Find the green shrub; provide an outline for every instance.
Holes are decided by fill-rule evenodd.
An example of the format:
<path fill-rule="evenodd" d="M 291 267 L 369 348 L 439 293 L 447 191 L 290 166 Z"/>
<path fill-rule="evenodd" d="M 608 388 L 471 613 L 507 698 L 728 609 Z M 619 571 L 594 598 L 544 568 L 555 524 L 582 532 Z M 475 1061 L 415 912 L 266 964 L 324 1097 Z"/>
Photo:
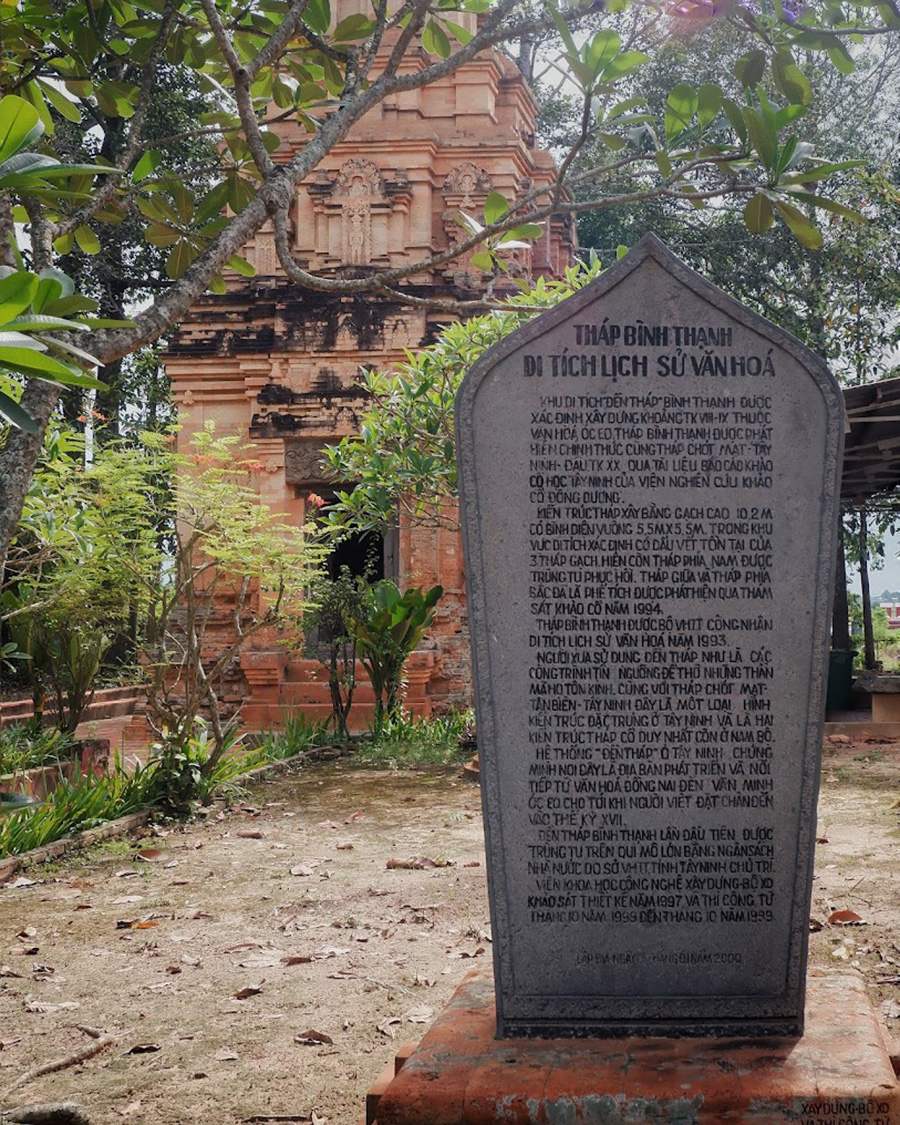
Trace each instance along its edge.
<path fill-rule="evenodd" d="M 383 579 L 370 587 L 364 603 L 364 612 L 358 616 L 348 613 L 345 624 L 356 645 L 356 651 L 368 674 L 375 694 L 375 731 L 379 734 L 387 719 L 402 719 L 402 675 L 405 662 L 420 642 L 433 621 L 435 605 L 443 593 L 443 587 L 437 585 L 428 590 L 412 587 L 403 592 L 390 579 Z"/>
<path fill-rule="evenodd" d="M 153 767 L 139 768 L 129 774 L 118 764 L 114 773 L 105 777 L 85 776 L 74 782 L 63 781 L 41 804 L 12 813 L 0 820 L 0 857 L 21 854 L 59 839 L 72 832 L 96 826 L 137 811 L 147 805 L 148 789 L 152 788 Z"/>
<path fill-rule="evenodd" d="M 470 750 L 462 744 L 471 741 L 474 718 L 473 711 L 462 711 L 428 719 L 418 719 L 404 714 L 386 719 L 370 738 L 360 743 L 356 759 L 363 765 L 393 768 L 405 768 L 428 765 L 445 766 L 455 764 Z"/>
<path fill-rule="evenodd" d="M 55 728 L 43 728 L 33 722 L 13 725 L 0 729 L 0 776 L 56 763 L 67 757 L 74 744 L 72 736 Z"/>

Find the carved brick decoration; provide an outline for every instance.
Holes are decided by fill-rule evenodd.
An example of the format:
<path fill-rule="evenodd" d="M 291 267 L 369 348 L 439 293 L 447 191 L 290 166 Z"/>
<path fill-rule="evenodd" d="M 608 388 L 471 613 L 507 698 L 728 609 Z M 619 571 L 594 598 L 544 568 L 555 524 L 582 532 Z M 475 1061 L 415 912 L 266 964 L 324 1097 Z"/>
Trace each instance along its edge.
<path fill-rule="evenodd" d="M 227 274 L 227 293 L 200 297 L 171 341 L 165 359 L 181 421 L 180 444 L 207 421 L 253 445 L 253 458 L 266 467 L 256 475 L 260 495 L 273 510 L 298 523 L 305 519 L 304 492 L 323 483 L 321 448 L 358 429 L 370 401 L 359 374 L 363 368 L 388 369 L 434 338 L 447 316 L 370 294 L 351 297 L 317 293 L 289 284 L 276 257 L 272 229 L 267 222 L 243 251 L 258 271 L 253 280 Z M 487 52 L 446 79 L 387 100 L 358 122 L 297 189 L 291 217 L 293 254 L 304 267 L 333 276 L 345 270 L 355 275 L 380 268 L 408 266 L 460 240 L 459 210 L 479 216 L 492 189 L 512 200 L 531 184 L 549 183 L 555 172 L 550 155 L 534 148 L 535 104 L 515 64 L 497 52 Z M 429 640 L 431 658 L 408 703 L 416 713 L 467 704 L 470 697 L 466 606 L 459 535 L 455 530 L 402 527 L 396 537 L 398 577 L 402 585 L 443 585 L 445 590 Z M 243 660 L 244 724 L 261 728 L 280 725 L 284 710 L 300 707 L 312 717 L 328 716 L 328 692 L 314 662 L 278 658 L 278 637 L 261 635 L 254 642 L 262 663 Z M 483 283 L 483 275 L 463 258 L 440 269 L 421 271 L 406 284 L 413 297 L 470 297 Z M 557 276 L 571 259 L 571 224 L 553 221 L 532 252 L 523 253 L 518 268 Z M 272 126 L 282 138 L 275 160 L 290 162 L 309 140 L 297 122 L 277 121 Z M 367 723 L 372 705 L 363 691 L 351 717 L 357 728 Z M 335 21 L 358 10 L 358 0 L 331 0 Z M 376 70 L 395 46 L 397 31 L 385 36 Z M 265 686 L 253 668 L 270 669 Z M 473 31 L 475 16 L 459 17 Z"/>
<path fill-rule="evenodd" d="M 320 483 L 327 479 L 322 463 L 324 448 L 328 443 L 320 438 L 307 438 L 285 440 L 285 481 L 292 485 L 307 486 Z"/>

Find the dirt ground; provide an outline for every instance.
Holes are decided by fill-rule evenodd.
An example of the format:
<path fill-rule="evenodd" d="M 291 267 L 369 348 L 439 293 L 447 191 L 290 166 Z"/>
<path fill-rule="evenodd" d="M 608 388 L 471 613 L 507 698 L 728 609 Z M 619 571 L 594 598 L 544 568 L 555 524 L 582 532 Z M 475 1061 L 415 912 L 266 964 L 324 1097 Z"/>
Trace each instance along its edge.
<path fill-rule="evenodd" d="M 63 864 L 25 873 L 35 883 L 0 888 L 0 1092 L 30 1069 L 92 1042 L 79 1025 L 114 1037 L 114 1045 L 85 1064 L 34 1080 L 0 1104 L 72 1099 L 80 1104 L 96 1124 L 200 1122 L 229 1125 L 290 1115 L 328 1125 L 357 1125 L 366 1089 L 403 1040 L 417 1039 L 469 968 L 490 962 L 490 941 L 478 788 L 450 773 L 393 774 L 330 766 L 257 786 L 244 806 L 150 839 L 104 844 Z M 830 744 L 826 749 L 813 915 L 824 926 L 810 938 L 813 965 L 860 968 L 889 1029 L 900 1033 L 900 882 L 897 878 L 899 744 Z M 826 922 L 834 910 L 853 910 L 867 924 L 841 927 Z M 419 869 L 389 868 L 388 860 L 434 862 Z"/>

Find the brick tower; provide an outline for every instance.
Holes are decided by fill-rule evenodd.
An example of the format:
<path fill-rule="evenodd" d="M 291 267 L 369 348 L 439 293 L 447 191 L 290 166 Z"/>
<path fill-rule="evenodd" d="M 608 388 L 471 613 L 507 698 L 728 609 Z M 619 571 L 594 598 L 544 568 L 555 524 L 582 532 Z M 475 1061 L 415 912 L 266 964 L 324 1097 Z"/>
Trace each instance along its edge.
<path fill-rule="evenodd" d="M 319 463 L 322 447 L 355 430 L 368 404 L 360 369 L 389 369 L 405 352 L 431 342 L 448 316 L 370 296 L 341 297 L 310 292 L 290 283 L 279 266 L 271 231 L 264 227 L 242 251 L 257 269 L 254 279 L 229 278 L 227 294 L 204 296 L 192 309 L 171 341 L 165 360 L 179 414 L 182 442 L 211 418 L 221 433 L 236 433 L 251 444 L 262 469 L 255 475 L 259 494 L 273 509 L 303 523 L 310 492 L 327 496 L 330 489 Z M 437 83 L 388 98 L 364 117 L 297 190 L 292 215 L 294 255 L 306 268 L 325 274 L 350 266 L 361 270 L 414 263 L 460 239 L 459 210 L 478 216 L 491 189 L 512 199 L 529 186 L 551 181 L 555 170 L 551 155 L 535 147 L 535 102 L 518 68 L 499 52 L 491 50 Z M 442 584 L 445 591 L 429 641 L 409 662 L 407 703 L 418 713 L 469 703 L 467 624 L 460 538 L 455 531 L 401 526 L 379 545 L 384 572 L 404 586 Z M 248 728 L 277 727 L 286 709 L 299 709 L 319 718 L 330 714 L 328 690 L 317 662 L 299 658 L 271 635 L 243 654 L 234 692 Z M 420 296 L 472 298 L 481 278 L 462 257 L 437 270 L 414 275 L 409 289 Z M 521 266 L 535 274 L 558 274 L 571 258 L 571 224 L 553 221 L 531 251 L 518 253 Z M 273 159 L 288 162 L 307 138 L 296 122 L 276 125 L 284 141 Z M 355 727 L 366 723 L 373 696 L 363 676 L 352 718 Z M 372 542 L 346 544 L 338 561 L 355 567 Z M 364 0 L 333 4 L 337 20 L 365 7 Z M 411 51 L 403 67 L 418 68 L 428 64 L 424 52 Z M 454 17 L 473 24 L 476 16 Z"/>

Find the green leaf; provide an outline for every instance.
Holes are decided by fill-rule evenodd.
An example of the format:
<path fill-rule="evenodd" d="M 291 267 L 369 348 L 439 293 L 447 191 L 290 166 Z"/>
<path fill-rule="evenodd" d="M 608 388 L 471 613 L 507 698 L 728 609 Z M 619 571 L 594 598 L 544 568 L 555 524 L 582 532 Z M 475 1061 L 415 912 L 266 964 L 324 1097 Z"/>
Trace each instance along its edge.
<path fill-rule="evenodd" d="M 856 210 L 827 197 L 805 192 L 796 191 L 791 193 L 791 198 L 800 200 L 815 207 L 837 214 L 851 221 L 858 223 L 864 223 L 868 221 L 864 215 Z"/>
<path fill-rule="evenodd" d="M 700 126 L 704 129 L 716 118 L 723 104 L 723 95 L 719 86 L 711 83 L 704 83 L 698 90 L 697 115 Z"/>
<path fill-rule="evenodd" d="M 680 83 L 672 89 L 667 98 L 665 118 L 665 135 L 668 142 L 683 133 L 690 126 L 698 104 L 698 94 L 694 87 L 686 83 Z"/>
<path fill-rule="evenodd" d="M 778 51 L 775 56 L 772 64 L 773 76 L 776 86 L 792 104 L 808 105 L 812 99 L 812 88 L 809 81 L 796 64 L 789 51 Z"/>
<path fill-rule="evenodd" d="M 857 160 L 849 160 L 840 162 L 819 164 L 807 169 L 792 174 L 783 178 L 782 183 L 789 184 L 815 182 L 828 178 L 836 172 L 863 166 L 865 162 Z"/>
<path fill-rule="evenodd" d="M 486 272 L 491 272 L 494 267 L 494 259 L 492 253 L 488 250 L 481 250 L 471 255 L 470 261 L 474 267 Z"/>
<path fill-rule="evenodd" d="M 238 255 L 234 255 L 227 260 L 227 266 L 240 275 L 248 278 L 256 276 L 256 271 L 254 266 L 249 263 L 246 259 Z"/>
<path fill-rule="evenodd" d="M 4 418 L 11 425 L 28 433 L 34 434 L 38 433 L 38 424 L 21 407 L 17 402 L 4 392 L 0 391 L 0 417 Z"/>
<path fill-rule="evenodd" d="M 81 120 L 81 111 L 79 107 L 60 92 L 58 88 L 45 80 L 37 79 L 38 83 L 45 98 L 61 116 L 73 123 L 80 124 Z"/>
<path fill-rule="evenodd" d="M 309 0 L 304 13 L 304 20 L 307 26 L 316 34 L 323 35 L 327 32 L 331 22 L 332 14 L 329 0 Z"/>
<path fill-rule="evenodd" d="M 38 138 L 43 133 L 43 127 L 36 109 L 22 98 L 13 95 L 9 95 L 0 100 L 0 162 L 13 155 Z"/>
<path fill-rule="evenodd" d="M 159 222 L 178 224 L 178 216 L 171 204 L 163 197 L 156 195 L 149 197 L 138 197 L 137 204 L 139 211 L 147 218 Z"/>
<path fill-rule="evenodd" d="M 375 22 L 361 13 L 354 13 L 339 22 L 334 31 L 333 37 L 336 42 L 357 40 L 367 38 L 375 28 Z"/>
<path fill-rule="evenodd" d="M 852 57 L 842 42 L 836 39 L 834 43 L 827 48 L 827 53 L 832 64 L 837 68 L 839 72 L 845 75 L 851 75 L 855 70 L 855 63 Z"/>
<path fill-rule="evenodd" d="M 94 388 L 102 386 L 98 381 L 42 352 L 38 352 L 28 348 L 21 348 L 0 346 L 0 367 L 4 367 L 51 382 Z"/>
<path fill-rule="evenodd" d="M 96 234 L 90 227 L 85 224 L 80 224 L 74 231 L 75 240 L 80 250 L 84 253 L 90 255 L 95 255 L 100 252 L 101 247 L 99 239 Z"/>
<path fill-rule="evenodd" d="M 463 26 L 448 20 L 444 20 L 443 25 L 446 31 L 463 46 L 470 42 L 474 36 L 473 32 Z"/>
<path fill-rule="evenodd" d="M 759 84 L 765 72 L 766 60 L 765 52 L 760 49 L 754 49 L 739 58 L 735 64 L 734 71 L 735 75 L 745 88 L 751 88 Z"/>
<path fill-rule="evenodd" d="M 509 203 L 503 195 L 496 191 L 492 191 L 488 195 L 485 201 L 484 210 L 485 225 L 493 225 L 502 219 L 509 209 Z"/>
<path fill-rule="evenodd" d="M 797 239 L 805 248 L 813 250 L 821 249 L 823 242 L 822 234 L 802 211 L 788 203 L 776 199 L 773 204 L 784 222 Z"/>
<path fill-rule="evenodd" d="M 452 48 L 448 37 L 442 28 L 435 19 L 430 19 L 425 26 L 422 36 L 422 45 L 427 52 L 443 59 L 450 57 Z"/>
<path fill-rule="evenodd" d="M 777 140 L 774 129 L 770 127 L 756 111 L 749 107 L 744 107 L 743 112 L 744 119 L 751 144 L 766 168 L 771 170 L 774 166 L 777 152 Z"/>
<path fill-rule="evenodd" d="M 619 52 L 621 45 L 620 37 L 615 31 L 605 29 L 597 32 L 586 46 L 584 52 L 585 60 L 592 69 L 595 75 L 600 75 L 606 66 Z"/>
<path fill-rule="evenodd" d="M 26 271 L 16 271 L 0 280 L 0 324 L 7 324 L 31 305 L 37 291 L 39 282 L 36 276 Z"/>
<path fill-rule="evenodd" d="M 614 57 L 605 68 L 601 76 L 604 82 L 612 82 L 631 73 L 649 60 L 650 56 L 642 51 L 631 50 L 622 52 Z"/>
<path fill-rule="evenodd" d="M 608 121 L 628 113 L 632 110 L 637 108 L 646 106 L 647 102 L 647 98 L 638 96 L 624 99 L 611 107 L 606 115 L 606 120 Z"/>
<path fill-rule="evenodd" d="M 735 131 L 742 144 L 746 144 L 748 137 L 747 127 L 740 108 L 734 101 L 728 98 L 723 98 L 723 109 L 732 127 Z"/>
<path fill-rule="evenodd" d="M 744 210 L 744 220 L 747 227 L 753 234 L 761 234 L 770 228 L 774 220 L 772 205 L 768 197 L 761 192 L 751 197 Z"/>
<path fill-rule="evenodd" d="M 74 244 L 74 238 L 71 232 L 60 236 L 53 240 L 53 245 L 54 249 L 59 255 L 64 256 L 72 251 Z"/>
<path fill-rule="evenodd" d="M 515 240 L 526 240 L 538 238 L 543 234 L 543 224 L 539 223 L 526 223 L 509 230 L 504 233 L 504 239 Z"/>
<path fill-rule="evenodd" d="M 153 245 L 163 248 L 175 245 L 182 237 L 182 232 L 178 229 L 163 223 L 153 222 L 147 226 L 144 233 L 146 241 Z"/>
<path fill-rule="evenodd" d="M 56 277 L 41 275 L 38 281 L 35 294 L 30 305 L 36 314 L 42 313 L 46 305 L 63 295 L 63 285 Z"/>
<path fill-rule="evenodd" d="M 16 317 L 4 326 L 20 332 L 26 331 L 37 332 L 53 330 L 76 331 L 86 331 L 87 327 L 83 323 L 55 316 L 39 314 L 31 314 Z"/>
<path fill-rule="evenodd" d="M 185 238 L 172 247 L 166 262 L 166 271 L 168 276 L 174 280 L 180 278 L 187 270 L 197 256 L 197 251 L 193 244 Z"/>
<path fill-rule="evenodd" d="M 132 180 L 136 183 L 140 182 L 152 173 L 159 166 L 162 161 L 162 152 L 152 149 L 145 152 L 138 161 L 132 172 Z"/>

